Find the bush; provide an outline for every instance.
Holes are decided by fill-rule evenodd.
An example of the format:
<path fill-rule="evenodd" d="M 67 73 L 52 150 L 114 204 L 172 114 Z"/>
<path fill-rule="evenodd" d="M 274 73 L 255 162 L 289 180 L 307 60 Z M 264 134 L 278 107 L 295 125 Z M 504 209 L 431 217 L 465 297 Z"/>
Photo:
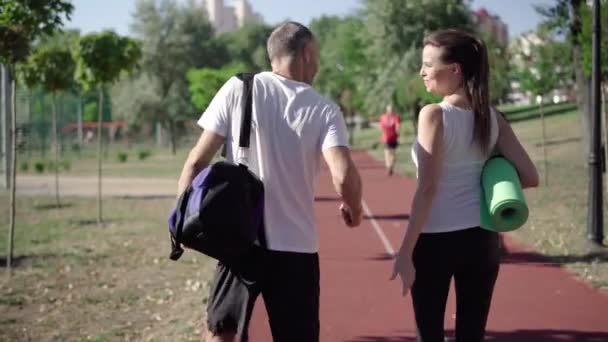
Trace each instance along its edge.
<path fill-rule="evenodd" d="M 43 173 L 45 171 L 45 167 L 46 165 L 44 161 L 36 161 L 34 164 L 34 168 L 37 173 Z"/>
<path fill-rule="evenodd" d="M 144 160 L 148 158 L 151 154 L 151 152 L 147 150 L 141 150 L 139 151 L 138 152 L 138 156 L 139 160 Z"/>
<path fill-rule="evenodd" d="M 23 172 L 28 172 L 29 168 L 29 162 L 25 161 L 22 161 L 20 164 L 20 171 Z"/>
<path fill-rule="evenodd" d="M 56 167 L 58 167 L 58 165 L 56 165 L 54 161 L 50 160 L 46 162 L 46 169 L 50 172 L 54 172 Z"/>
<path fill-rule="evenodd" d="M 120 163 L 125 163 L 127 161 L 128 157 L 128 153 L 124 152 L 118 152 L 117 158 Z"/>
<path fill-rule="evenodd" d="M 71 169 L 71 161 L 69 160 L 63 160 L 59 162 L 59 167 L 65 171 L 70 171 Z"/>
<path fill-rule="evenodd" d="M 79 143 L 72 143 L 71 146 L 71 150 L 74 152 L 79 153 L 81 151 L 81 147 Z"/>

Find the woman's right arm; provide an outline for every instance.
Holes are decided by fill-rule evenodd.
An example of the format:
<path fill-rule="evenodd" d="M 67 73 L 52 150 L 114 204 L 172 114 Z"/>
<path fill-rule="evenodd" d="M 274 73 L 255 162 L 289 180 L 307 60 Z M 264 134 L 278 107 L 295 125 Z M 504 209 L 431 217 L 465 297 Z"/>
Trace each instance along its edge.
<path fill-rule="evenodd" d="M 512 129 L 510 125 L 501 114 L 496 115 L 498 121 L 499 131 L 497 142 L 497 146 L 500 153 L 514 165 L 519 175 L 520 181 L 523 188 L 537 187 L 539 183 L 539 176 L 536 168 L 530 157 L 521 144 Z"/>

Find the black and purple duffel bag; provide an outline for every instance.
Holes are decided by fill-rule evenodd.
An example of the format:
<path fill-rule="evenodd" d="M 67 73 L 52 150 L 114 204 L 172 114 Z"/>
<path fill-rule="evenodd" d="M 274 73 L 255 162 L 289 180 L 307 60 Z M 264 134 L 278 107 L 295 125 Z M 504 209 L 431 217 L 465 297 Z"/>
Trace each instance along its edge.
<path fill-rule="evenodd" d="M 211 165 L 200 172 L 180 197 L 169 218 L 169 227 L 172 249 L 170 257 L 173 261 L 179 259 L 183 253 L 183 246 L 200 252 L 227 264 L 234 263 L 247 256 L 257 241 L 263 244 L 264 208 L 264 186 L 260 179 L 250 171 L 245 163 L 236 164 L 220 161 Z M 251 118 L 253 74 L 239 74 L 238 77 L 244 82 L 242 103 L 244 103 L 239 142 L 239 147 L 245 151 L 249 146 L 251 127 Z"/>

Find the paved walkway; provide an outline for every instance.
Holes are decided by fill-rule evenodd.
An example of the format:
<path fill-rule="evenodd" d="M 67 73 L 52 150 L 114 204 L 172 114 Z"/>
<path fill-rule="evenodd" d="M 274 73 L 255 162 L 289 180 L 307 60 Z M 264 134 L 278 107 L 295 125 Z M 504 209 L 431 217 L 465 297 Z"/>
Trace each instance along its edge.
<path fill-rule="evenodd" d="M 356 153 L 355 157 L 364 181 L 364 197 L 370 211 L 360 228 L 350 229 L 341 224 L 337 209 L 339 204 L 333 192 L 328 174 L 324 170 L 317 193 L 316 216 L 320 236 L 321 276 L 321 342 L 378 342 L 415 341 L 415 329 L 410 297 L 401 297 L 399 283 L 388 280 L 393 265 L 387 252 L 398 247 L 407 220 L 415 183 L 402 177 L 387 177 L 381 164 L 364 153 Z M 608 294 L 600 292 L 579 281 L 562 268 L 544 262 L 542 258 L 507 240 L 511 253 L 503 260 L 488 324 L 488 341 L 511 342 L 587 341 L 592 342 L 608 341 Z M 251 341 L 272 341 L 262 300 L 257 303 L 251 329 Z M 453 331 L 455 308 L 453 290 L 449 297 L 445 321 L 449 336 Z M 383 242 L 378 232 L 382 232 L 387 239 Z"/>

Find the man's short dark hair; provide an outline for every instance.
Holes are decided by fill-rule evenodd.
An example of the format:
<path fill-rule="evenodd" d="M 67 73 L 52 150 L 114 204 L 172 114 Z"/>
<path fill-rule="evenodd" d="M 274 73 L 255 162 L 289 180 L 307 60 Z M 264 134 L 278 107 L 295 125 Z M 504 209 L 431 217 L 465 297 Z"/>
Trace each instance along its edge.
<path fill-rule="evenodd" d="M 271 34 L 267 42 L 267 49 L 268 55 L 271 61 L 283 57 L 293 57 L 299 53 L 306 45 L 310 41 L 314 40 L 314 36 L 310 30 L 305 26 L 299 23 L 291 21 L 287 21 L 278 26 Z"/>

